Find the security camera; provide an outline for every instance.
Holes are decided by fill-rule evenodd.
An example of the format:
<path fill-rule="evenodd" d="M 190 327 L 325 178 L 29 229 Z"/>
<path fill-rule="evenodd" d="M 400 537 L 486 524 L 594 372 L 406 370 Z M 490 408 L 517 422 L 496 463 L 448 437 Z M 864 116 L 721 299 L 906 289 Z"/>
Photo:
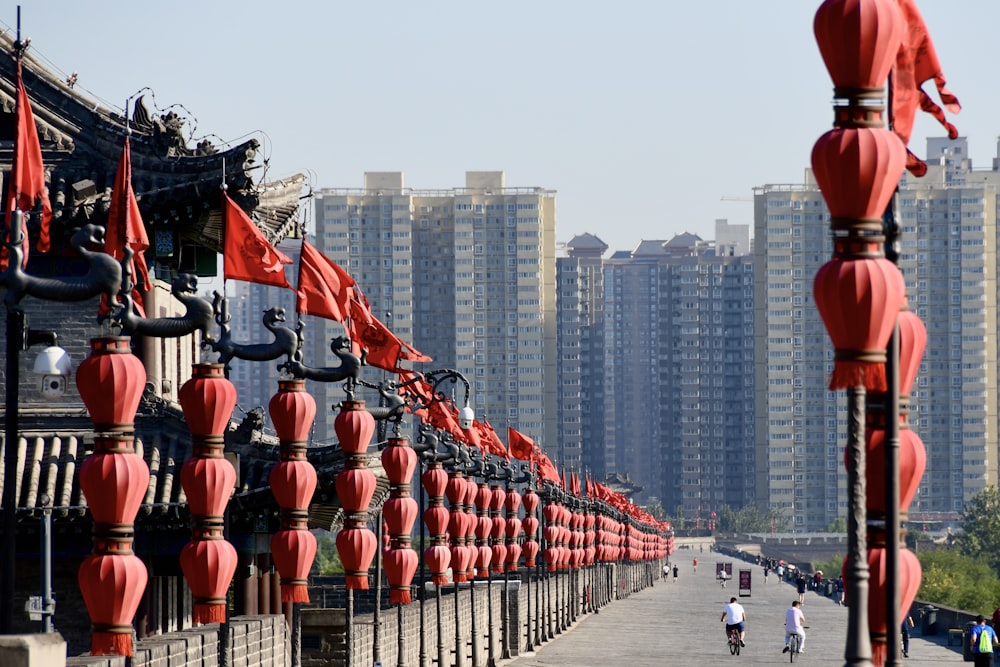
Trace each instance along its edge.
<path fill-rule="evenodd" d="M 49 346 L 40 352 L 35 360 L 33 372 L 38 378 L 40 394 L 48 400 L 54 400 L 60 398 L 66 393 L 67 379 L 72 369 L 72 364 L 70 356 L 63 348 L 56 346 Z"/>
<path fill-rule="evenodd" d="M 472 408 L 467 405 L 461 409 L 459 413 L 458 422 L 460 428 L 465 429 L 471 428 L 474 420 L 474 412 Z"/>

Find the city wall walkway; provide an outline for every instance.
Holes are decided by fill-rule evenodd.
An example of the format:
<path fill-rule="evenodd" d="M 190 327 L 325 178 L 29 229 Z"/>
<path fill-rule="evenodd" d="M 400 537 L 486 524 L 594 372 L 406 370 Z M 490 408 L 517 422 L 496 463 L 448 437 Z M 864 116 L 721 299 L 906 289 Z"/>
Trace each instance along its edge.
<path fill-rule="evenodd" d="M 784 614 L 797 596 L 795 586 L 777 580 L 772 571 L 765 586 L 762 567 L 714 554 L 704 553 L 695 574 L 690 558 L 681 557 L 678 581 L 658 580 L 655 585 L 604 607 L 598 614 L 585 615 L 575 626 L 530 653 L 504 663 L 505 667 L 578 667 L 616 665 L 635 667 L 697 666 L 726 664 L 757 665 L 788 664 L 789 656 L 781 652 L 784 644 Z M 825 596 L 809 591 L 802 608 L 808 625 L 805 651 L 794 663 L 804 665 L 843 666 L 848 610 Z M 919 625 L 911 634 L 909 658 L 902 658 L 904 667 L 921 667 L 962 662 L 961 646 L 946 647 L 947 629 L 939 635 L 922 637 Z M 734 595 L 745 606 L 747 618 L 746 646 L 738 657 L 730 655 L 721 618 L 724 607 Z M 723 589 L 715 578 L 715 563 L 732 562 L 734 579 Z M 740 598 L 737 582 L 739 569 L 751 569 L 751 596 Z"/>

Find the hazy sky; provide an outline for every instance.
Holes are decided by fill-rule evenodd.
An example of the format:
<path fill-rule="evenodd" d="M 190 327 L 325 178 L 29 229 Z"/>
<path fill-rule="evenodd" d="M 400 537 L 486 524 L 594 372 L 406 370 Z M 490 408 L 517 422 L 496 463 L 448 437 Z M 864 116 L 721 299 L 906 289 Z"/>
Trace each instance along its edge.
<path fill-rule="evenodd" d="M 263 142 L 270 181 L 303 171 L 316 187 L 362 187 L 364 171 L 404 171 L 406 186 L 421 189 L 461 187 L 467 170 L 503 170 L 508 186 L 539 186 L 557 190 L 557 240 L 563 243 L 580 232 L 596 233 L 615 250 L 688 231 L 712 238 L 715 218 L 752 223 L 752 187 L 772 183 L 800 183 L 813 143 L 832 124 L 832 86 L 811 32 L 817 1 L 797 0 L 655 0 L 606 3 L 583 1 L 434 2 L 361 0 L 202 2 L 47 2 L 22 3 L 22 36 L 32 37 L 31 52 L 61 73 L 78 72 L 77 89 L 110 107 L 124 108 L 126 99 L 148 85 L 160 110 L 179 103 L 196 119 L 195 138 L 213 134 L 232 143 L 254 135 Z M 1000 78 L 994 46 L 1000 32 L 1000 3 L 993 0 L 918 0 L 936 45 L 949 85 L 965 107 L 955 121 L 978 167 L 989 168 L 1000 131 Z M 941 136 L 937 125 L 920 117 L 910 147 L 923 156 L 925 136 Z M 6 30 L 16 26 L 15 4 L 7 4 L 0 18 Z"/>

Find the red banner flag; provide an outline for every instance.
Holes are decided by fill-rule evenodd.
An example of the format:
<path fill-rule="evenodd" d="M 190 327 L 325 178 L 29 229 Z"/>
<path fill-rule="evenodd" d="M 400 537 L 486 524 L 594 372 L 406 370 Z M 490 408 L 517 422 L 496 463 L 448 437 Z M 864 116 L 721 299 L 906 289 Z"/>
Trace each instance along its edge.
<path fill-rule="evenodd" d="M 920 88 L 925 81 L 933 80 L 941 100 L 949 112 L 957 115 L 961 107 L 956 97 L 945 87 L 946 81 L 934 46 L 925 23 L 914 0 L 897 0 L 906 24 L 903 40 L 897 53 L 896 63 L 892 73 L 892 107 L 889 114 L 893 130 L 906 145 L 912 134 L 917 107 L 933 116 L 947 131 L 949 139 L 955 139 L 958 135 L 958 129 L 947 120 L 943 110 Z M 907 169 L 916 176 L 924 176 L 928 166 L 907 149 Z"/>
<path fill-rule="evenodd" d="M 116 173 L 108 215 L 108 222 L 105 234 L 104 251 L 120 262 L 125 256 L 125 247 L 130 248 L 133 252 L 130 268 L 133 285 L 132 293 L 133 303 L 140 316 L 145 316 L 143 295 L 151 286 L 148 270 L 143 253 L 148 249 L 150 245 L 131 183 L 132 174 L 130 144 L 130 139 L 126 137 Z M 110 305 L 106 301 L 106 297 L 102 297 L 99 313 L 103 315 L 109 313 Z"/>
<path fill-rule="evenodd" d="M 484 448 L 491 453 L 503 458 L 509 460 L 510 456 L 507 449 L 490 423 L 484 418 L 483 423 L 475 422 L 473 424 L 478 424 L 480 429 Z"/>
<path fill-rule="evenodd" d="M 224 279 L 232 279 L 274 286 L 292 288 L 286 278 L 283 265 L 293 263 L 289 257 L 275 248 L 246 214 L 227 194 L 223 192 L 224 226 L 224 251 L 223 255 Z"/>
<path fill-rule="evenodd" d="M 16 133 L 8 192 L 6 226 L 9 234 L 12 212 L 16 208 L 24 212 L 34 210 L 37 201 L 41 199 L 42 215 L 37 250 L 46 253 L 50 248 L 50 225 L 52 211 L 45 182 L 45 174 L 39 139 L 29 99 L 23 84 L 21 60 L 17 60 L 17 90 L 15 107 Z M 22 230 L 24 241 L 24 263 L 28 262 L 29 250 L 27 227 L 27 216 L 24 216 Z M 0 271 L 7 267 L 7 250 L 4 246 L 0 258 Z"/>
<path fill-rule="evenodd" d="M 346 271 L 326 257 L 314 247 L 303 240 L 299 264 L 297 296 L 297 313 L 313 315 L 342 322 L 351 316 L 350 308 L 351 294 L 350 288 L 354 287 L 356 283 Z"/>
<path fill-rule="evenodd" d="M 350 300 L 349 307 L 350 324 L 348 328 L 353 341 L 362 348 L 367 349 L 366 363 L 389 371 L 398 372 L 400 360 L 419 362 L 430 362 L 432 359 L 416 350 L 393 334 L 384 323 L 372 314 L 366 300 L 355 285 L 354 291 L 359 296 Z"/>
<path fill-rule="evenodd" d="M 522 434 L 513 428 L 508 426 L 508 442 L 510 454 L 519 459 L 525 461 L 531 461 L 536 453 L 541 453 L 540 450 L 531 438 Z"/>
<path fill-rule="evenodd" d="M 557 484 L 561 482 L 559 474 L 555 467 L 547 455 L 541 453 L 535 458 L 535 462 L 538 472 L 543 479 L 551 481 Z"/>

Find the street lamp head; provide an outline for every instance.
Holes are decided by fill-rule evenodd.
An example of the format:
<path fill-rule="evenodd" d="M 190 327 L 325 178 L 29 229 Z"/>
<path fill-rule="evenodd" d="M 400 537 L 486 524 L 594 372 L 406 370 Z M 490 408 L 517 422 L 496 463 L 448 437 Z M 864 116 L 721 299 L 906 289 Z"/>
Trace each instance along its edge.
<path fill-rule="evenodd" d="M 56 400 L 64 395 L 67 387 L 67 380 L 72 370 L 72 362 L 70 356 L 63 348 L 53 345 L 45 348 L 39 353 L 34 362 L 33 373 L 38 379 L 40 392 L 43 397 L 49 400 Z"/>
<path fill-rule="evenodd" d="M 458 420 L 460 428 L 465 429 L 471 428 L 475 417 L 473 409 L 470 406 L 466 405 L 460 410 Z"/>

